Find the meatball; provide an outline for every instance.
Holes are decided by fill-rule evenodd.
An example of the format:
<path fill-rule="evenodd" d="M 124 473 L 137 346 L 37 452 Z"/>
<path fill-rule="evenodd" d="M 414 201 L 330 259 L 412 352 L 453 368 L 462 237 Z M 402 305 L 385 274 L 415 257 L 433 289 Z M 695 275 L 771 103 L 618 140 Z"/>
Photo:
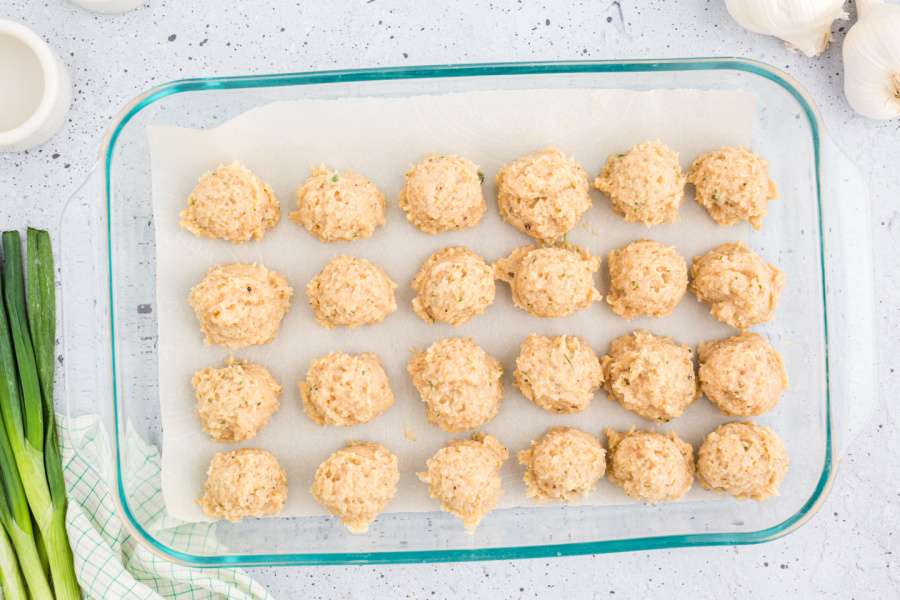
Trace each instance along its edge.
<path fill-rule="evenodd" d="M 430 155 L 407 172 L 404 185 L 399 194 L 399 205 L 410 223 L 425 233 L 434 234 L 473 227 L 479 223 L 487 208 L 482 189 L 483 175 L 476 164 L 469 160 L 453 155 Z"/>
<path fill-rule="evenodd" d="M 272 189 L 247 168 L 236 162 L 228 165 L 223 165 L 201 176 L 196 186 L 188 197 L 187 206 L 180 214 L 181 226 L 197 236 L 239 243 L 261 239 L 267 231 L 277 225 L 280 219 L 280 204 Z"/>
<path fill-rule="evenodd" d="M 642 223 L 647 226 L 676 222 L 684 194 L 685 178 L 679 163 L 678 155 L 658 140 L 637 144 L 625 153 L 610 156 L 594 183 L 594 187 L 609 196 L 612 208 L 628 222 Z"/>
<path fill-rule="evenodd" d="M 688 281 L 687 264 L 674 247 L 647 240 L 639 240 L 608 253 L 608 266 L 610 278 L 610 286 L 606 301 L 615 313 L 627 319 L 642 316 L 662 317 L 671 314 L 686 292 Z"/>
<path fill-rule="evenodd" d="M 700 155 L 695 159 L 687 173 L 687 182 L 695 185 L 695 196 L 698 203 L 705 208 L 711 217 L 720 225 L 729 226 L 741 221 L 749 221 L 756 230 L 761 228 L 763 219 L 766 215 L 768 202 L 778 197 L 776 185 L 768 176 L 768 162 L 746 148 L 738 147 L 726 147 Z"/>
<path fill-rule="evenodd" d="M 769 321 L 773 317 L 780 294 L 784 286 L 784 274 L 774 265 L 769 264 L 740 242 L 723 244 L 692 261 L 690 288 L 699 301 L 710 304 L 710 313 L 720 321 L 741 330 Z"/>
<path fill-rule="evenodd" d="M 364 259 L 342 255 L 334 258 L 307 284 L 306 293 L 316 319 L 322 326 L 330 329 L 339 326 L 353 328 L 363 325 L 379 323 L 396 310 L 397 306 L 395 297 L 396 283 L 392 281 L 385 271 L 373 263 Z"/>
<path fill-rule="evenodd" d="M 650 503 L 679 500 L 692 486 L 694 473 L 693 452 L 691 445 L 683 441 L 673 432 L 663 433 L 631 430 L 625 434 L 608 428 L 606 432 L 608 443 L 608 476 L 611 482 L 620 486 L 628 497 Z"/>
<path fill-rule="evenodd" d="M 725 414 L 731 416 L 758 416 L 773 409 L 788 385 L 788 378 L 780 354 L 762 337 L 753 333 L 744 333 L 727 339 L 700 344 L 698 349 L 699 363 L 699 380 L 702 392 Z"/>
<path fill-rule="evenodd" d="M 677 344 L 668 337 L 656 336 L 644 331 L 636 331 L 613 340 L 608 354 L 601 359 L 604 377 L 604 385 L 607 393 L 623 407 L 649 420 L 666 421 L 680 416 L 699 394 L 693 363 L 693 351 L 687 346 Z"/>
<path fill-rule="evenodd" d="M 538 440 L 532 442 L 529 448 L 518 453 L 518 462 L 526 467 L 524 478 L 528 496 L 538 501 L 563 501 L 567 502 L 579 499 L 593 490 L 606 471 L 605 450 L 597 438 L 585 432 L 569 427 L 553 427 Z"/>
<path fill-rule="evenodd" d="M 204 430 L 216 441 L 235 442 L 252 439 L 278 409 L 281 387 L 266 368 L 258 364 L 231 360 L 223 368 L 206 368 L 198 371 L 191 377 L 197 403 L 197 413 Z"/>
<path fill-rule="evenodd" d="M 304 409 L 309 418 L 319 425 L 351 426 L 369 422 L 389 409 L 395 400 L 388 378 L 376 354 L 367 353 L 354 355 L 336 351 L 313 360 L 304 380 L 299 383 L 299 387 Z"/>
<path fill-rule="evenodd" d="M 507 449 L 494 437 L 477 432 L 469 439 L 454 440 L 436 452 L 426 463 L 426 472 L 416 473 L 420 480 L 428 485 L 430 496 L 441 503 L 441 508 L 461 519 L 467 531 L 473 533 L 484 516 L 495 508 L 503 492 L 500 468 L 509 455 Z"/>
<path fill-rule="evenodd" d="M 254 264 L 232 263 L 210 268 L 202 281 L 192 288 L 189 295 L 189 303 L 195 312 L 207 344 L 217 344 L 233 349 L 268 343 L 275 338 L 283 318 L 290 307 L 293 291 L 284 276 L 261 265 Z"/>
<path fill-rule="evenodd" d="M 274 455 L 267 451 L 254 448 L 243 448 L 227 452 L 219 452 L 215 454 L 208 469 L 203 495 L 198 501 L 204 513 L 211 518 L 218 519 L 222 518 L 235 522 L 248 517 L 261 517 L 274 515 L 280 512 L 287 497 L 287 481 L 286 474 Z"/>
<path fill-rule="evenodd" d="M 311 492 L 316 501 L 338 518 L 350 532 L 357 534 L 367 532 L 370 525 L 395 495 L 399 479 L 398 459 L 395 454 L 380 444 L 368 442 L 354 442 L 334 453 L 319 466 L 315 473 Z"/>
<path fill-rule="evenodd" d="M 706 437 L 698 452 L 697 467 L 698 479 L 706 489 L 727 493 L 741 499 L 762 500 L 778 494 L 778 489 L 788 470 L 789 460 L 782 442 L 771 429 L 748 422 L 732 422 L 720 426 Z"/>
<path fill-rule="evenodd" d="M 547 148 L 522 157 L 500 169 L 496 177 L 498 208 L 502 218 L 520 231 L 542 242 L 553 242 L 560 239 L 577 225 L 581 217 L 591 206 L 587 174 L 581 165 L 555 148 Z"/>
<path fill-rule="evenodd" d="M 408 372 L 422 400 L 426 403 L 428 420 L 447 432 L 459 432 L 481 426 L 495 416 L 499 410 L 503 395 L 502 368 L 499 362 L 474 343 L 471 338 L 447 338 L 433 343 L 427 350 L 414 353 L 408 364 Z"/>
<path fill-rule="evenodd" d="M 428 323 L 444 322 L 454 325 L 460 325 L 483 313 L 495 298 L 495 286 L 494 269 L 481 257 L 467 248 L 456 246 L 436 251 L 424 263 L 411 284 L 417 295 L 411 302 L 415 313 Z"/>
<path fill-rule="evenodd" d="M 572 244 L 562 244 L 551 247 L 525 246 L 515 250 L 510 256 L 495 262 L 496 277 L 510 284 L 514 304 L 532 315 L 540 317 L 560 317 L 572 314 L 589 306 L 592 302 L 601 300 L 602 296 L 594 286 L 593 275 L 599 268 L 600 259 L 592 256 L 585 250 Z"/>
<path fill-rule="evenodd" d="M 362 175 L 347 171 L 339 172 L 322 166 L 311 169 L 310 177 L 297 189 L 297 210 L 289 215 L 292 220 L 305 228 L 322 242 L 332 242 L 358 240 L 370 237 L 378 227 L 385 223 L 385 198 L 375 185 Z"/>
<path fill-rule="evenodd" d="M 561 414 L 579 412 L 587 407 L 603 380 L 603 374 L 598 357 L 583 338 L 575 336 L 544 337 L 532 334 L 522 343 L 514 374 L 514 383 L 523 395 L 540 407 L 548 411 Z"/>

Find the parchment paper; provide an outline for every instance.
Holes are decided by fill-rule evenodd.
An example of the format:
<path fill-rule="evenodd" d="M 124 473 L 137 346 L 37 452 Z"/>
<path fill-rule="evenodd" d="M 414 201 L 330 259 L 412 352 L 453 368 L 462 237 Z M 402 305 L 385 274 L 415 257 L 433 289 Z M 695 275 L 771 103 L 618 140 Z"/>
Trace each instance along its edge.
<path fill-rule="evenodd" d="M 612 339 L 639 327 L 691 344 L 732 334 L 688 294 L 669 318 L 624 321 L 601 302 L 569 318 L 542 320 L 512 307 L 508 286 L 498 282 L 497 299 L 485 314 L 461 327 L 425 324 L 412 312 L 410 281 L 428 254 L 446 245 L 464 244 L 492 261 L 531 240 L 500 220 L 494 200 L 494 175 L 502 165 L 525 153 L 553 144 L 576 157 L 594 178 L 608 155 L 657 137 L 678 152 L 685 169 L 697 153 L 727 144 L 751 144 L 755 97 L 745 92 L 680 90 L 648 91 L 560 89 L 478 92 L 404 98 L 358 98 L 277 102 L 250 111 L 207 131 L 161 126 L 150 127 L 154 216 L 156 232 L 159 372 L 163 441 L 162 486 L 170 515 L 192 521 L 205 519 L 196 503 L 213 453 L 239 446 L 210 441 L 198 423 L 190 380 L 195 369 L 221 365 L 230 355 L 226 349 L 205 345 L 186 295 L 212 265 L 231 261 L 259 262 L 286 275 L 295 290 L 294 302 L 274 343 L 235 352 L 233 356 L 259 362 L 269 368 L 284 388 L 280 409 L 255 439 L 240 445 L 270 449 L 288 472 L 289 496 L 282 516 L 325 515 L 308 492 L 316 467 L 349 440 L 374 440 L 389 446 L 400 458 L 401 481 L 389 512 L 438 510 L 415 475 L 429 456 L 453 436 L 431 425 L 404 368 L 412 350 L 451 335 L 468 335 L 504 364 L 506 392 L 500 414 L 483 428 L 508 446 L 512 456 L 503 469 L 505 494 L 500 507 L 530 506 L 514 454 L 552 425 L 573 425 L 599 435 L 603 428 L 657 427 L 622 408 L 600 391 L 586 412 L 562 417 L 545 412 L 525 400 L 511 384 L 519 344 L 530 333 L 583 335 L 601 356 Z M 282 222 L 260 242 L 241 245 L 197 238 L 179 227 L 179 213 L 200 173 L 232 160 L 239 160 L 272 185 L 282 204 Z M 303 413 L 296 384 L 314 357 L 335 350 L 377 353 L 382 359 L 398 401 L 392 409 L 369 424 L 351 428 L 317 427 Z M 413 228 L 395 204 L 405 170 L 429 152 L 456 153 L 476 161 L 486 175 L 485 190 L 490 208 L 478 228 L 431 237 Z M 374 181 L 390 199 L 386 226 L 368 240 L 323 245 L 286 217 L 295 207 L 294 191 L 312 167 L 321 163 L 361 172 Z M 398 311 L 377 326 L 327 331 L 315 323 L 305 297 L 305 284 L 334 256 L 343 252 L 367 258 L 382 266 L 398 284 Z M 612 212 L 605 198 L 593 190 L 594 206 L 568 239 L 603 257 L 597 286 L 606 294 L 606 252 L 643 236 L 676 246 L 687 260 L 721 242 L 747 238 L 748 227 L 719 228 L 689 196 L 676 224 L 648 228 L 626 223 Z M 664 426 L 697 445 L 708 431 L 726 420 L 702 397 L 681 417 Z M 605 479 L 584 504 L 618 504 L 631 501 Z M 687 500 L 715 499 L 695 485 Z"/>

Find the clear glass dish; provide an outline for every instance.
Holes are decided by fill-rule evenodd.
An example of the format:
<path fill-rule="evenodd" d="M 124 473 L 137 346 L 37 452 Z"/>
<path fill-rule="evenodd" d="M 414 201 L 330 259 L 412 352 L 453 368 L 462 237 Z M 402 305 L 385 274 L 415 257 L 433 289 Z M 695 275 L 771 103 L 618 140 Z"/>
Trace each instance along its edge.
<path fill-rule="evenodd" d="M 499 64 L 422 67 L 185 80 L 162 85 L 135 98 L 120 114 L 105 138 L 94 178 L 71 199 L 61 222 L 61 260 L 65 398 L 68 415 L 100 412 L 106 422 L 115 459 L 116 496 L 125 522 L 140 542 L 167 559 L 197 566 L 425 562 L 537 557 L 693 546 L 758 543 L 784 536 L 808 520 L 819 508 L 833 480 L 838 443 L 835 428 L 836 416 L 852 404 L 863 405 L 870 396 L 873 374 L 871 250 L 864 202 L 855 202 L 854 173 L 824 139 L 822 124 L 808 95 L 788 76 L 766 65 L 741 59 L 687 59 L 662 61 Z M 755 234 L 752 243 L 792 276 L 777 320 L 765 330 L 790 342 L 792 398 L 780 415 L 780 426 L 800 433 L 791 443 L 792 472 L 779 497 L 762 503 L 727 500 L 713 502 L 587 507 L 546 506 L 498 511 L 471 536 L 441 514 L 385 514 L 376 535 L 348 536 L 329 518 L 267 519 L 215 524 L 219 547 L 207 553 L 190 552 L 178 538 L 154 536 L 136 508 L 141 492 L 125 451 L 126 430 L 159 447 L 161 436 L 158 398 L 155 299 L 155 248 L 146 126 L 154 124 L 209 128 L 249 109 L 278 100 L 450 93 L 473 90 L 559 88 L 687 89 L 749 89 L 759 102 L 753 144 L 769 160 L 791 162 L 779 183 L 786 207 L 783 218 Z M 853 369 L 844 356 L 853 355 Z"/>

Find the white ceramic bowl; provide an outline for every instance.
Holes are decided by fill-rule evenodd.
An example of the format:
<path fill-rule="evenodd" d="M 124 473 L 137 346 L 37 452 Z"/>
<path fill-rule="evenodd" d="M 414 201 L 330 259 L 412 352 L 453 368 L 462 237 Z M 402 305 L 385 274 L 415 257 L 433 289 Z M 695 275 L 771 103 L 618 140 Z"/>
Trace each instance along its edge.
<path fill-rule="evenodd" d="M 139 7 L 143 4 L 143 0 L 69 0 L 74 4 L 81 7 L 95 12 L 106 13 L 116 13 L 125 12 Z"/>
<path fill-rule="evenodd" d="M 3 91 L 0 95 L 0 151 L 19 151 L 42 144 L 55 134 L 62 126 L 71 103 L 72 93 L 71 82 L 67 69 L 49 46 L 35 33 L 24 25 L 12 21 L 0 19 L 0 87 Z"/>

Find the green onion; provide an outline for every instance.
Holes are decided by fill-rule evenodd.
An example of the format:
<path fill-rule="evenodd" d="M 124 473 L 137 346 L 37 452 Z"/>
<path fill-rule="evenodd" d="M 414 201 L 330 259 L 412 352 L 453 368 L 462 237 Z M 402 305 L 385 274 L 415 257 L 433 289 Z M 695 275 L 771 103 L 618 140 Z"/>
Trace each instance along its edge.
<path fill-rule="evenodd" d="M 55 334 L 55 310 L 47 305 L 53 303 L 53 270 L 49 239 L 42 241 L 44 234 L 32 232 L 29 255 L 29 303 L 35 323 L 30 323 L 25 309 L 26 301 L 20 237 L 17 231 L 3 232 L 4 266 L 2 276 L 2 291 L 9 323 L 0 330 L 0 414 L 30 509 L 46 549 L 55 595 L 57 599 L 78 600 L 80 595 L 65 527 L 65 490 L 56 435 L 52 396 L 53 338 Z M 32 331 L 38 339 L 32 345 Z"/>
<path fill-rule="evenodd" d="M 60 585 L 67 585 L 69 597 L 80 598 L 80 591 L 74 571 L 73 557 L 66 530 L 65 520 L 67 509 L 67 499 L 56 425 L 53 395 L 56 322 L 55 275 L 51 241 L 48 232 L 29 228 L 27 232 L 28 288 L 27 300 L 29 323 L 43 399 L 43 417 L 46 430 L 44 448 L 45 465 L 53 509 L 50 532 L 46 541 L 51 570 L 54 562 L 61 567 L 64 580 L 60 583 L 54 573 L 54 587 L 59 597 L 67 597 L 59 592 Z"/>
<path fill-rule="evenodd" d="M 43 569 L 35 542 L 31 516 L 13 450 L 11 446 L 10 437 L 14 437 L 21 447 L 24 443 L 20 427 L 12 436 L 7 435 L 9 431 L 5 426 L 15 412 L 12 407 L 19 408 L 18 385 L 5 310 L 0 310 L 0 412 L 3 418 L 4 427 L 0 427 L 0 522 L 11 540 L 16 552 L 33 598 L 53 599 L 53 595 Z M 4 577 L 5 582 L 9 582 L 9 577 Z"/>
<path fill-rule="evenodd" d="M 4 527 L 0 527 L 0 591 L 2 591 L 3 598 L 11 600 L 27 600 L 27 594 L 18 563 L 15 552 L 7 535 Z"/>

